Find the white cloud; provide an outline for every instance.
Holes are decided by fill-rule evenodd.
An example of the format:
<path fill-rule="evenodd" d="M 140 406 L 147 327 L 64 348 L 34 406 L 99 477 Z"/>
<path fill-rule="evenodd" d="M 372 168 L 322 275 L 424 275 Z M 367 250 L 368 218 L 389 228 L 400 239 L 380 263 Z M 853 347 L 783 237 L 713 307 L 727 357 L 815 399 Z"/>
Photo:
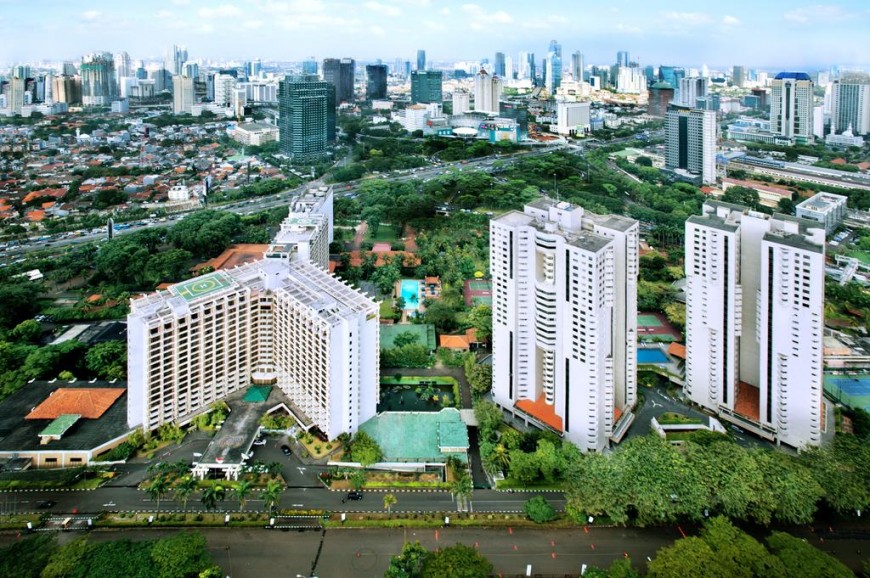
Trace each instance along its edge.
<path fill-rule="evenodd" d="M 174 13 L 168 10 L 160 10 L 155 14 L 155 18 L 162 20 L 168 20 L 174 18 Z"/>
<path fill-rule="evenodd" d="M 462 11 L 472 16 L 483 16 L 485 13 L 484 9 L 480 6 L 475 4 L 465 4 L 461 6 Z"/>
<path fill-rule="evenodd" d="M 86 21 L 95 21 L 99 19 L 103 16 L 102 12 L 95 10 L 88 10 L 81 14 L 82 19 Z"/>
<path fill-rule="evenodd" d="M 370 10 L 387 16 L 396 17 L 402 15 L 402 10 L 395 6 L 391 6 L 380 2 L 370 1 L 363 4 L 364 7 Z"/>
<path fill-rule="evenodd" d="M 849 15 L 839 6 L 817 4 L 809 6 L 798 8 L 785 13 L 784 19 L 791 22 L 802 24 L 816 23 L 820 21 L 833 21 L 845 19 Z"/>
<path fill-rule="evenodd" d="M 381 27 L 375 25 L 368 28 L 369 33 L 373 36 L 380 37 L 384 37 L 386 34 L 385 30 Z"/>
<path fill-rule="evenodd" d="M 213 25 L 209 23 L 203 23 L 194 27 L 192 30 L 193 33 L 202 35 L 211 34 L 215 29 Z"/>
<path fill-rule="evenodd" d="M 242 27 L 250 30 L 259 29 L 264 26 L 264 22 L 260 20 L 249 20 L 242 23 Z"/>
<path fill-rule="evenodd" d="M 722 24 L 729 26 L 737 26 L 741 24 L 741 20 L 736 17 L 729 15 L 725 15 L 722 20 Z"/>
<path fill-rule="evenodd" d="M 513 18 L 507 13 L 503 11 L 497 11 L 489 17 L 492 21 L 496 23 L 505 24 L 513 22 Z"/>
<path fill-rule="evenodd" d="M 190 0 L 171 0 L 172 3 L 176 5 L 183 6 L 190 4 Z"/>
<path fill-rule="evenodd" d="M 198 10 L 198 15 L 202 18 L 230 18 L 243 15 L 242 10 L 235 6 L 230 4 L 225 4 L 211 8 L 207 8 L 205 7 Z"/>
<path fill-rule="evenodd" d="M 639 34 L 643 32 L 641 28 L 636 26 L 619 23 L 616 27 L 616 30 L 622 33 L 627 34 Z"/>
<path fill-rule="evenodd" d="M 447 28 L 444 24 L 434 21 L 428 20 L 423 22 L 423 25 L 428 29 L 435 32 L 443 32 L 447 30 Z"/>
<path fill-rule="evenodd" d="M 446 7 L 440 10 L 440 14 L 445 16 L 449 16 L 452 14 L 451 9 Z"/>
<path fill-rule="evenodd" d="M 698 26 L 711 23 L 713 19 L 710 15 L 698 12 L 668 12 L 662 15 L 665 20 L 685 26 Z"/>

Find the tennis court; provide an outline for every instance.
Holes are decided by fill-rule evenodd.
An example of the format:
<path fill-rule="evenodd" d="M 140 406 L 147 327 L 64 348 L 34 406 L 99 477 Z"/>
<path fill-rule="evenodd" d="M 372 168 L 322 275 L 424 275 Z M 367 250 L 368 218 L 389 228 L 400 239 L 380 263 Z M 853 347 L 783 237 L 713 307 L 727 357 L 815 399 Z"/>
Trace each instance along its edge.
<path fill-rule="evenodd" d="M 464 293 L 466 305 L 470 307 L 478 305 L 487 305 L 492 306 L 492 283 L 490 280 L 476 279 L 469 279 L 465 281 Z"/>
<path fill-rule="evenodd" d="M 654 315 L 648 314 L 639 314 L 638 317 L 638 325 L 645 327 L 662 327 L 663 325 L 661 321 Z"/>
<path fill-rule="evenodd" d="M 482 280 L 469 280 L 469 286 L 472 291 L 489 291 L 491 288 L 491 282 Z"/>
<path fill-rule="evenodd" d="M 855 407 L 863 408 L 870 411 L 870 374 L 864 374 L 860 375 L 826 375 L 824 380 L 825 390 L 828 394 L 843 403 Z"/>

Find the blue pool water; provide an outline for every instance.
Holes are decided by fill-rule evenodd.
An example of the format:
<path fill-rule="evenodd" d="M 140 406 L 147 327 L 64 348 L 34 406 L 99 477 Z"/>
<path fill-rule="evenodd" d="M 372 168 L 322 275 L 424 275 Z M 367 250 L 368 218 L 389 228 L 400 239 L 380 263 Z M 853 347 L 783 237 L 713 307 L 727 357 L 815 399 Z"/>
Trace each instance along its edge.
<path fill-rule="evenodd" d="M 401 296 L 405 304 L 403 309 L 415 311 L 419 308 L 419 280 L 401 280 Z"/>
<path fill-rule="evenodd" d="M 637 350 L 637 360 L 638 364 L 660 364 L 667 363 L 670 361 L 666 354 L 659 349 L 644 349 L 642 348 Z"/>

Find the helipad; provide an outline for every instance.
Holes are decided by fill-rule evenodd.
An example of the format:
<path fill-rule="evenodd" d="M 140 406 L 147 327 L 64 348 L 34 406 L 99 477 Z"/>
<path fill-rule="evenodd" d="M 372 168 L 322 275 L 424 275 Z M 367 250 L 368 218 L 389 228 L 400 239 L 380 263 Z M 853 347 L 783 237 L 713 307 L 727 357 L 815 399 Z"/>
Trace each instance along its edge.
<path fill-rule="evenodd" d="M 169 290 L 173 293 L 183 298 L 188 301 L 194 300 L 221 290 L 231 286 L 233 283 L 232 279 L 222 271 L 217 271 L 175 284 Z"/>

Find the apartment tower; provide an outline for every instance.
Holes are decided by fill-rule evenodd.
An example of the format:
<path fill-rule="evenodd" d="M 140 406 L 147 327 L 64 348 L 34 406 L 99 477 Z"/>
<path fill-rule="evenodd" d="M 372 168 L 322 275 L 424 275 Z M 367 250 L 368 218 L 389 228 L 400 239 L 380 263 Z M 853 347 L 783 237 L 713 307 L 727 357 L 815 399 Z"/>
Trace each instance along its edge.
<path fill-rule="evenodd" d="M 718 202 L 706 202 L 700 216 L 691 216 L 686 223 L 685 263 L 687 302 L 686 334 L 687 338 L 686 391 L 691 400 L 757 435 L 798 448 L 819 445 L 826 427 L 823 394 L 822 355 L 824 316 L 825 225 L 789 216 L 760 214 L 741 206 Z"/>
<path fill-rule="evenodd" d="M 770 112 L 771 131 L 798 144 L 804 144 L 813 142 L 813 97 L 814 83 L 808 74 L 801 72 L 780 72 L 771 83 Z"/>
<path fill-rule="evenodd" d="M 633 418 L 631 411 L 636 401 L 636 378 L 638 222 L 624 217 L 594 215 L 568 203 L 542 199 L 526 206 L 524 212 L 512 211 L 490 221 L 491 272 L 493 283 L 493 399 L 500 407 L 530 424 L 556 432 L 586 451 L 602 451 L 613 441 L 618 441 Z"/>

